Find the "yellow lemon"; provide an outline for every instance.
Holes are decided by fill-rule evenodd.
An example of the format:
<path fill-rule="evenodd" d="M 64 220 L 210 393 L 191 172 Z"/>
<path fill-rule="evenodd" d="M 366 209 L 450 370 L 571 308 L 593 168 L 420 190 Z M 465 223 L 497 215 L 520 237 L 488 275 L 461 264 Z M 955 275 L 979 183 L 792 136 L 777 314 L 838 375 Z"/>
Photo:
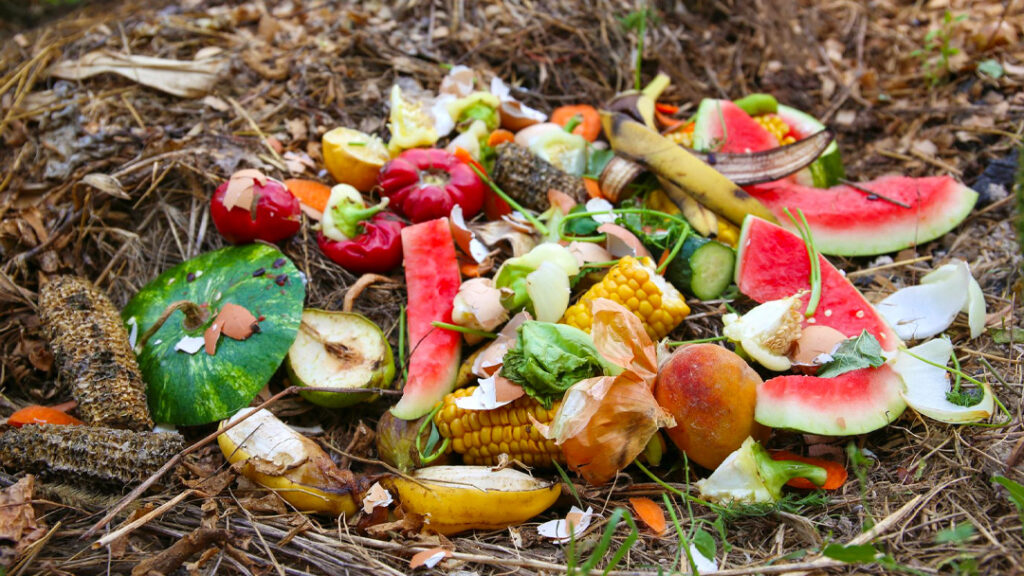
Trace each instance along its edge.
<path fill-rule="evenodd" d="M 322 138 L 322 151 L 327 170 L 338 183 L 348 184 L 362 192 L 370 191 L 376 183 L 377 176 L 381 168 L 390 158 L 387 148 L 379 138 L 350 128 L 340 127 L 326 132 Z"/>

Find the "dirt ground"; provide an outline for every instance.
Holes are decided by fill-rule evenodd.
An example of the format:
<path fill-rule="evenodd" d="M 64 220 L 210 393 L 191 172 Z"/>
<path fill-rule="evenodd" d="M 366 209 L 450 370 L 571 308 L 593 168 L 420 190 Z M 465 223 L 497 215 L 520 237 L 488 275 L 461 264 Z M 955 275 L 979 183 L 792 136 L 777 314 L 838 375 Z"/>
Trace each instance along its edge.
<path fill-rule="evenodd" d="M 460 64 L 499 75 L 526 104 L 546 111 L 565 103 L 600 103 L 633 85 L 636 35 L 621 24 L 635 3 L 546 1 L 331 2 L 294 0 L 240 3 L 193 0 L 150 2 L 0 4 L 12 14 L 0 27 L 0 416 L 33 403 L 55 404 L 69 397 L 54 384 L 53 362 L 36 313 L 40 279 L 62 272 L 89 277 L 120 307 L 149 280 L 175 263 L 222 245 L 205 209 L 215 187 L 238 168 L 257 167 L 284 179 L 293 168 L 315 178 L 321 164 L 320 135 L 338 125 L 384 134 L 388 91 L 401 77 L 435 90 L 449 65 Z M 885 260 L 832 258 L 874 302 L 953 256 L 967 261 L 985 293 L 991 328 L 1021 328 L 1022 257 L 1014 227 L 1015 205 L 1012 182 L 1024 125 L 1024 2 L 721 0 L 651 3 L 657 18 L 644 35 L 642 75 L 646 81 L 662 70 L 674 81 L 661 100 L 692 110 L 702 97 L 735 98 L 760 90 L 814 114 L 836 130 L 850 179 L 867 180 L 883 174 L 954 175 L 982 195 L 973 215 L 946 237 L 892 256 L 900 265 L 887 268 Z M 992 330 L 972 341 L 962 318 L 949 330 L 965 373 L 988 380 L 1007 411 L 993 416 L 990 427 L 945 425 L 907 412 L 889 427 L 851 440 L 866 459 L 840 491 L 722 517 L 705 507 L 680 505 L 684 530 L 696 521 L 715 537 L 722 574 L 891 573 L 1020 574 L 1024 547 L 1022 516 L 993 475 L 1024 483 L 1024 344 L 994 341 Z M 108 530 L 171 501 L 166 510 L 105 548 L 81 537 L 123 494 L 83 489 L 70 479 L 39 481 L 34 506 L 45 528 L 6 574 L 124 574 L 192 533 L 194 545 L 172 565 L 179 574 L 399 574 L 409 572 L 409 558 L 418 549 L 444 545 L 456 552 L 434 572 L 458 574 L 569 574 L 567 548 L 540 539 L 535 523 L 563 516 L 573 501 L 567 496 L 531 525 L 446 539 L 422 534 L 368 532 L 332 518 L 302 516 L 224 472 L 223 458 L 214 444 L 186 457 L 183 465 L 113 522 Z M 393 397 L 333 413 L 287 397 L 273 410 L 296 424 L 323 426 L 319 441 L 359 472 L 379 472 L 373 447 L 357 441 L 360 423 L 372 428 Z M 97 51 L 191 61 L 202 50 L 193 79 L 213 75 L 209 91 L 168 94 L 186 66 L 154 81 L 160 90 L 112 73 L 76 80 L 56 78 L 50 68 Z M 323 258 L 307 229 L 281 247 L 309 277 L 306 306 L 339 310 L 355 277 Z M 610 486 L 596 488 L 574 481 L 581 500 L 604 516 L 576 545 L 577 556 L 589 558 L 613 509 L 637 495 L 660 496 L 662 488 L 631 467 Z M 662 538 L 643 531 L 614 574 L 658 574 L 678 570 L 679 541 L 672 532 Z M 356 300 L 356 309 L 380 324 L 395 346 L 404 289 L 370 287 Z M 696 303 L 693 316 L 672 335 L 679 340 L 719 334 L 724 306 Z M 847 564 L 820 556 L 828 543 L 874 545 L 881 560 Z M 778 433 L 772 445 L 799 449 L 811 444 L 824 454 L 845 459 L 847 442 Z M 657 471 L 675 490 L 691 489 L 678 465 Z M 225 481 L 193 490 L 200 480 L 217 475 Z M 612 547 L 622 544 L 629 531 L 619 526 Z M 19 471 L 6 470 L 0 484 L 11 485 Z M 213 429 L 187 431 L 196 440 Z"/>

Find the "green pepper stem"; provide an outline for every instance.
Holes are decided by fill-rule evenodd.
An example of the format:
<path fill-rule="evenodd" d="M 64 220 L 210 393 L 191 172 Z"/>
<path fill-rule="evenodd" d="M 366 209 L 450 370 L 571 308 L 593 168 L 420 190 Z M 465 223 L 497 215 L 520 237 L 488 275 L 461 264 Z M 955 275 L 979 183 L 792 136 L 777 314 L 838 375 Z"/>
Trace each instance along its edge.
<path fill-rule="evenodd" d="M 777 501 L 780 497 L 783 484 L 794 478 L 804 478 L 819 486 L 823 486 L 827 480 L 827 472 L 823 467 L 792 460 L 774 460 L 764 448 L 757 442 L 751 442 L 750 448 L 757 465 L 758 471 L 765 486 Z"/>
<path fill-rule="evenodd" d="M 351 239 L 357 237 L 361 232 L 362 222 L 372 217 L 386 208 L 389 202 L 389 198 L 384 198 L 376 205 L 368 207 L 361 206 L 359 202 L 348 200 L 344 200 L 335 205 L 331 210 L 334 217 L 334 225 L 342 234 Z"/>

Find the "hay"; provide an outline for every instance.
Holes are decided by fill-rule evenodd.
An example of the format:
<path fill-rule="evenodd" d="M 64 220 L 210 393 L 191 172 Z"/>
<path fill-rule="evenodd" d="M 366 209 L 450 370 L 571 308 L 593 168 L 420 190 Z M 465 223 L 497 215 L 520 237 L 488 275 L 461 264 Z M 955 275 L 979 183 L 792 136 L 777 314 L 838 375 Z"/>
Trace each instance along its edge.
<path fill-rule="evenodd" d="M 88 5 L 24 31 L 0 23 L 0 306 L 0 406 L 6 414 L 25 404 L 62 401 L 35 308 L 41 276 L 76 273 L 93 280 L 119 307 L 160 270 L 222 244 L 205 211 L 212 189 L 238 167 L 258 167 L 279 175 L 283 160 L 262 136 L 318 160 L 319 135 L 337 125 L 382 131 L 386 93 L 399 76 L 436 88 L 448 63 L 492 71 L 519 88 L 515 95 L 539 109 L 574 102 L 598 103 L 633 84 L 633 39 L 618 20 L 636 7 L 620 0 L 474 3 L 456 0 L 332 4 L 316 1 L 224 6 L 201 0 L 154 4 L 131 1 Z M 1022 47 L 998 26 L 1022 33 L 1024 8 L 1015 2 L 952 2 L 952 11 L 971 15 L 951 28 L 951 44 L 965 49 L 938 69 L 911 52 L 926 45 L 925 34 L 942 24 L 945 3 L 853 2 L 697 0 L 686 3 L 657 2 L 660 19 L 647 33 L 642 71 L 646 79 L 663 69 L 675 80 L 665 100 L 694 105 L 702 97 L 737 97 L 759 89 L 828 120 L 837 131 L 851 179 L 866 180 L 890 171 L 918 175 L 952 172 L 972 185 L 989 165 L 1019 145 L 1024 119 Z M 899 566 L 929 574 L 939 572 L 1020 573 L 1024 534 L 1019 514 L 989 478 L 998 473 L 1023 482 L 1024 346 L 995 343 L 989 334 L 968 342 L 966 326 L 958 322 L 951 331 L 964 371 L 990 380 L 1013 420 L 1000 428 L 951 427 L 907 414 L 883 430 L 854 440 L 873 455 L 862 477 L 820 502 L 738 516 L 725 523 L 730 550 L 718 559 L 728 574 L 895 571 L 815 559 L 824 543 L 872 542 Z M 128 573 L 137 563 L 188 539 L 196 573 L 405 574 L 412 552 L 438 545 L 438 539 L 402 536 L 374 540 L 333 519 L 308 517 L 265 503 L 243 483 L 183 492 L 224 468 L 215 446 L 189 454 L 169 485 L 133 504 L 141 512 L 180 498 L 180 502 L 107 548 L 94 549 L 79 537 L 110 507 L 109 501 L 61 484 L 37 489 L 37 498 L 60 499 L 60 505 L 38 501 L 53 532 L 9 574 Z M 983 190 L 983 203 L 967 222 L 940 240 L 896 256 L 897 265 L 863 259 L 838 261 L 872 300 L 914 281 L 934 263 L 956 256 L 969 262 L 987 297 L 989 311 L 1020 327 L 1021 255 L 1013 232 L 1011 198 Z M 185 99 L 108 74 L 72 82 L 48 77 L 47 68 L 100 50 L 187 62 L 212 46 L 229 67 L 208 97 Z M 548 574 L 566 572 L 565 548 L 539 541 L 532 525 L 453 539 L 456 555 L 441 566 L 447 572 Z M 364 470 L 374 469 L 372 449 L 349 444 L 360 421 L 372 425 L 391 399 L 345 412 L 327 413 L 293 399 L 280 402 L 276 411 L 325 426 L 323 441 Z M 309 277 L 308 305 L 339 310 L 356 278 L 324 259 L 306 228 L 283 248 Z M 660 494 L 661 488 L 631 470 L 609 488 L 576 487 L 583 501 L 605 515 L 632 496 Z M 354 307 L 381 325 L 395 346 L 403 290 L 377 283 L 364 289 Z M 621 574 L 652 574 L 672 568 L 677 540 L 643 535 L 619 567 Z M 696 303 L 690 320 L 672 336 L 681 340 L 718 334 L 722 302 Z M 935 539 L 941 531 L 970 523 L 975 533 L 958 542 Z M 1002 63 L 1005 75 L 995 80 L 975 68 L 989 58 Z M 796 447 L 821 440 L 780 433 L 775 445 Z M 576 548 L 590 550 L 604 528 L 599 521 Z M 711 522 L 716 516 L 703 506 L 693 506 L 693 517 Z M 680 470 L 668 475 L 672 487 L 687 490 Z M 567 501 L 539 520 L 554 518 L 568 507 Z M 868 518 L 877 528 L 863 536 Z"/>

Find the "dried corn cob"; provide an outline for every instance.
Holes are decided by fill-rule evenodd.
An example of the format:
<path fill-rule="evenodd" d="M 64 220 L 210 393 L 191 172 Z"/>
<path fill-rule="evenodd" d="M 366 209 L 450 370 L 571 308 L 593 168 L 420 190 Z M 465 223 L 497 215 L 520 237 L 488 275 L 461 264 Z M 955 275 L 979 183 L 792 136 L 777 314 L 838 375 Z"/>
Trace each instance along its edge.
<path fill-rule="evenodd" d="M 668 335 L 689 313 L 689 309 L 679 291 L 657 273 L 650 258 L 637 259 L 627 256 L 619 260 L 599 283 L 591 287 L 576 304 L 568 308 L 561 321 L 589 333 L 593 319 L 588 302 L 598 298 L 606 298 L 623 305 L 640 318 L 646 331 L 653 339 L 658 340 Z"/>
<path fill-rule="evenodd" d="M 46 477 L 66 480 L 70 477 L 98 484 L 133 485 L 143 482 L 184 447 L 184 439 L 177 433 L 140 432 L 102 427 L 70 426 L 39 424 L 9 429 L 0 435 L 0 463 L 9 470 L 20 470 L 38 473 Z"/>
<path fill-rule="evenodd" d="M 556 401 L 550 410 L 546 410 L 534 399 L 524 396 L 504 406 L 491 410 L 464 410 L 455 404 L 455 399 L 470 396 L 476 387 L 470 387 L 457 390 L 445 396 L 442 407 L 435 416 L 435 422 L 442 437 L 451 439 L 452 449 L 463 457 L 464 463 L 471 465 L 496 465 L 502 453 L 529 466 L 550 467 L 552 459 L 564 464 L 564 458 L 559 447 L 551 440 L 544 438 L 533 425 L 528 415 L 532 414 L 538 422 L 546 424 L 552 421 L 559 405 Z"/>
<path fill-rule="evenodd" d="M 119 314 L 108 298 L 86 279 L 70 276 L 61 276 L 53 279 L 41 289 L 39 300 L 40 318 L 46 328 L 62 384 L 69 387 L 72 395 L 78 403 L 77 412 L 82 419 L 89 424 L 146 431 L 153 427 L 146 401 L 144 382 Z"/>
<path fill-rule="evenodd" d="M 796 142 L 795 138 L 789 134 L 790 128 L 782 118 L 775 114 L 763 114 L 752 118 L 774 136 L 778 141 L 780 146 L 791 144 Z"/>
<path fill-rule="evenodd" d="M 567 194 L 580 203 L 584 203 L 588 198 L 581 178 L 567 174 L 531 152 L 526 148 L 514 143 L 507 143 L 498 146 L 494 169 L 491 176 L 496 185 L 524 207 L 542 212 L 551 206 L 547 194 L 549 189 L 555 189 Z"/>

